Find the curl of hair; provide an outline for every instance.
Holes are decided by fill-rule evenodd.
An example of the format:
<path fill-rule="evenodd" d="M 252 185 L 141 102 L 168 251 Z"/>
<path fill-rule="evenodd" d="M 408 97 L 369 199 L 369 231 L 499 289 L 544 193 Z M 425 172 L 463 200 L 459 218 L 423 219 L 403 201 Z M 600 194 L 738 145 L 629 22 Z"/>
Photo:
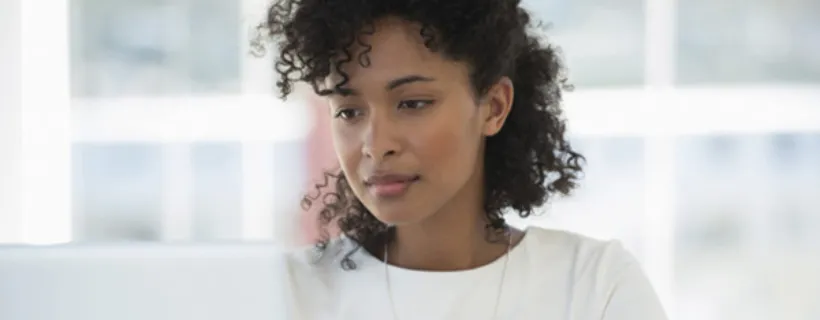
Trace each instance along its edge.
<path fill-rule="evenodd" d="M 280 0 L 269 7 L 266 20 L 259 29 L 262 34 L 253 45 L 257 49 L 262 41 L 273 41 L 280 51 L 275 60 L 275 68 L 279 76 L 277 86 L 283 99 L 288 96 L 297 82 L 309 83 L 318 95 L 327 95 L 345 86 L 350 78 L 340 68 L 345 63 L 371 64 L 368 55 L 370 46 L 362 41 L 362 35 L 374 32 L 375 21 L 390 16 L 421 24 L 420 34 L 425 46 L 449 59 L 465 62 L 470 66 L 470 79 L 476 96 L 481 97 L 504 75 L 511 79 L 515 89 L 514 105 L 502 130 L 494 136 L 487 138 L 485 158 L 485 210 L 491 228 L 499 229 L 504 227 L 503 211 L 511 208 L 524 219 L 555 195 L 567 195 L 575 188 L 582 172 L 583 156 L 573 150 L 565 135 L 566 128 L 561 108 L 562 92 L 572 88 L 567 84 L 566 73 L 557 48 L 546 43 L 535 34 L 539 26 L 517 0 Z M 390 230 L 385 224 L 376 219 L 354 195 L 343 172 L 326 172 L 323 182 L 316 185 L 315 194 L 307 194 L 302 203 L 304 209 L 320 204 L 319 220 L 323 228 L 335 223 L 343 234 L 365 247 L 381 245 L 392 238 Z M 333 72 L 338 72 L 342 78 L 334 87 L 321 89 L 319 84 Z M 357 43 L 367 48 L 355 58 L 349 48 Z M 330 238 L 325 230 L 317 248 L 325 248 Z M 348 254 L 341 264 L 346 269 L 356 268 Z M 326 190 L 335 182 L 335 191 Z"/>

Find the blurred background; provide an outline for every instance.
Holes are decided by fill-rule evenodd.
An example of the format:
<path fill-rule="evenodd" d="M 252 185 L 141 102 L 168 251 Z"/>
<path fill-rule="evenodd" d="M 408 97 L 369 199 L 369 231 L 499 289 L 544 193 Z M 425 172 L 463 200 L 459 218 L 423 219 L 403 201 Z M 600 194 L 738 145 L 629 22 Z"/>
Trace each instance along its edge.
<path fill-rule="evenodd" d="M 610 0 L 524 0 L 533 14 L 551 25 L 546 35 L 563 50 L 575 90 L 566 96 L 566 109 L 573 141 L 589 162 L 579 193 L 546 206 L 541 216 L 517 223 L 568 229 L 595 237 L 622 239 L 642 262 L 674 320 L 745 319 L 820 319 L 820 90 L 820 0 Z M 335 161 L 324 126 L 326 116 L 322 102 L 305 90 L 284 102 L 274 98 L 270 56 L 260 60 L 248 54 L 251 31 L 264 15 L 265 0 L 51 0 L 47 11 L 20 0 L 11 0 L 0 5 L 11 28 L 0 40 L 5 62 L 3 89 L 20 91 L 4 108 L 10 115 L 0 127 L 0 150 L 3 185 L 0 189 L 0 243 L 23 244 L 169 242 L 246 242 L 307 243 L 314 235 L 314 217 L 299 208 L 300 195 Z"/>

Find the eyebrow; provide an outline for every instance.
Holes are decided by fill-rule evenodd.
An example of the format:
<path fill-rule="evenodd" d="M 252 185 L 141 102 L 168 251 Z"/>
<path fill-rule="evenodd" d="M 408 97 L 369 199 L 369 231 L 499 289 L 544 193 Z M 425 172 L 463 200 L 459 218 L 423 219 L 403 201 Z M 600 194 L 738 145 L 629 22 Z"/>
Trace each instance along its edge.
<path fill-rule="evenodd" d="M 417 82 L 430 82 L 435 81 L 435 78 L 418 75 L 409 75 L 403 77 L 397 78 L 389 81 L 385 87 L 385 90 L 388 91 L 393 90 L 401 86 Z M 339 94 L 343 96 L 348 96 L 352 95 L 354 96 L 359 95 L 359 91 L 351 88 L 342 87 L 323 91 L 327 94 Z"/>
<path fill-rule="evenodd" d="M 435 78 L 427 77 L 419 75 L 410 75 L 403 77 L 399 78 L 389 81 L 385 89 L 388 91 L 395 89 L 400 86 L 416 82 L 428 82 L 435 81 Z"/>

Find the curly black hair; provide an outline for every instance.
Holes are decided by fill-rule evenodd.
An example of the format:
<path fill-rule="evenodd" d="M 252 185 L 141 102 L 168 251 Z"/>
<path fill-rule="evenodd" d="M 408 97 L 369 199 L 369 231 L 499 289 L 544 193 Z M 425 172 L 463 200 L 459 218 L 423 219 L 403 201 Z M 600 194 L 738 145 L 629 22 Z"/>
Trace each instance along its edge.
<path fill-rule="evenodd" d="M 562 92 L 571 88 L 567 83 L 566 73 L 557 48 L 536 36 L 541 24 L 532 21 L 530 13 L 521 7 L 520 0 L 280 0 L 270 6 L 266 20 L 260 27 L 265 40 L 273 41 L 280 51 L 274 64 L 279 77 L 277 85 L 283 99 L 289 95 L 297 82 L 309 83 L 318 95 L 327 95 L 339 91 L 350 79 L 340 68 L 344 63 L 358 63 L 367 68 L 370 62 L 367 49 L 355 57 L 351 52 L 352 45 L 370 46 L 362 41 L 362 35 L 372 34 L 377 20 L 387 17 L 396 17 L 421 25 L 421 35 L 427 47 L 449 59 L 465 62 L 470 68 L 470 79 L 475 95 L 480 97 L 504 76 L 512 80 L 515 90 L 513 105 L 505 125 L 497 135 L 487 138 L 485 152 L 485 194 L 483 206 L 491 228 L 500 229 L 505 225 L 503 215 L 505 210 L 513 209 L 523 218 L 533 215 L 534 209 L 556 194 L 567 195 L 575 188 L 582 172 L 583 156 L 574 150 L 565 136 L 565 123 L 561 108 Z M 306 210 L 315 204 L 321 205 L 320 221 L 323 227 L 336 223 L 343 234 L 365 247 L 380 245 L 391 239 L 389 228 L 375 217 L 354 195 L 342 171 L 325 172 L 324 181 L 316 185 L 316 194 L 304 196 L 302 204 Z M 320 88 L 320 84 L 332 73 L 339 73 L 342 79 L 331 88 Z M 349 253 L 341 263 L 345 269 L 355 268 Z M 327 246 L 329 237 L 326 230 L 318 246 L 321 250 Z M 327 190 L 335 182 L 336 191 Z"/>

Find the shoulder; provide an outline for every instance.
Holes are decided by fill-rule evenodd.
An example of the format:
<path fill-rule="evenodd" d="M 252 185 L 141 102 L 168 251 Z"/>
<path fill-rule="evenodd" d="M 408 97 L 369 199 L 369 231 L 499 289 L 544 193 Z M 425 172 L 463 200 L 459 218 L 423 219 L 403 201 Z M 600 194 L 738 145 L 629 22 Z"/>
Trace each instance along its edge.
<path fill-rule="evenodd" d="M 667 319 L 655 291 L 637 259 L 618 240 L 601 240 L 566 231 L 531 228 L 527 232 L 528 241 L 527 251 L 536 268 L 543 270 L 547 268 L 558 271 L 568 282 L 568 287 L 572 288 L 570 292 L 574 312 L 596 319 L 615 320 L 629 319 L 634 320 L 656 320 Z"/>
<path fill-rule="evenodd" d="M 633 255 L 617 240 L 602 240 L 567 231 L 530 227 L 527 231 L 528 250 L 532 254 L 536 255 L 536 259 L 540 258 L 553 262 L 557 260 L 571 262 L 573 267 L 580 272 L 603 268 L 614 270 L 628 268 L 637 262 Z"/>

